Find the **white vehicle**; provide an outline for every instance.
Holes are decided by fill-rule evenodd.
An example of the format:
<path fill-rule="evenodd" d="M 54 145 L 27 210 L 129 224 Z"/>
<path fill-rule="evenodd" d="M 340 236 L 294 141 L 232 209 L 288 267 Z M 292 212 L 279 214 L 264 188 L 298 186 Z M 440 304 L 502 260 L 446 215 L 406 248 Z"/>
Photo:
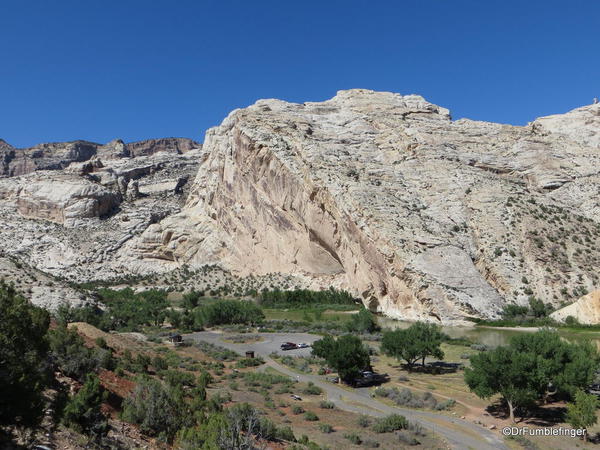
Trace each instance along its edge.
<path fill-rule="evenodd" d="M 305 343 L 301 343 L 297 344 L 297 347 L 300 348 L 309 348 L 310 346 L 309 344 Z"/>

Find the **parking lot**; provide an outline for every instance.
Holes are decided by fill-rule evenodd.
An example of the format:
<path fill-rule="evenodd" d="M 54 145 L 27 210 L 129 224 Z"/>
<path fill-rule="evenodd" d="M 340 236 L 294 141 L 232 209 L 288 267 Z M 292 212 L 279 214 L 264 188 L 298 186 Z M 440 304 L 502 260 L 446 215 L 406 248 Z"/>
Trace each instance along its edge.
<path fill-rule="evenodd" d="M 288 350 L 281 350 L 280 345 L 286 342 L 292 342 L 296 344 L 303 343 L 311 345 L 315 341 L 321 338 L 321 336 L 304 333 L 254 333 L 251 335 L 259 335 L 262 340 L 257 342 L 239 344 L 225 341 L 231 335 L 217 332 L 204 331 L 186 335 L 185 338 L 202 341 L 207 341 L 216 345 L 220 345 L 242 353 L 246 351 L 254 351 L 256 355 L 268 355 L 274 352 L 282 355 L 299 356 L 309 356 L 311 353 L 311 348 L 303 348 Z"/>

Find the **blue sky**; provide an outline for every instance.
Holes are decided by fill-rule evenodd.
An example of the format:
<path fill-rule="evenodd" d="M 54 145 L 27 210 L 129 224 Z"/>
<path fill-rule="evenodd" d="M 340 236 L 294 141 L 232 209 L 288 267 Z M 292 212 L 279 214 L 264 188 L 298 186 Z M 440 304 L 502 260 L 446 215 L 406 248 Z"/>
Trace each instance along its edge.
<path fill-rule="evenodd" d="M 462 1 L 458 0 L 368 1 L 189 1 L 183 0 L 109 1 L 4 1 L 0 4 L 0 137 L 19 148 L 42 142 L 82 139 L 103 142 L 119 137 L 127 141 L 166 136 L 181 136 L 203 140 L 205 129 L 219 124 L 231 109 L 247 106 L 260 98 L 279 98 L 296 102 L 325 100 L 340 89 L 361 88 L 420 94 L 430 101 L 449 108 L 454 116 L 522 125 L 538 116 L 568 111 L 600 97 L 600 1 Z"/>

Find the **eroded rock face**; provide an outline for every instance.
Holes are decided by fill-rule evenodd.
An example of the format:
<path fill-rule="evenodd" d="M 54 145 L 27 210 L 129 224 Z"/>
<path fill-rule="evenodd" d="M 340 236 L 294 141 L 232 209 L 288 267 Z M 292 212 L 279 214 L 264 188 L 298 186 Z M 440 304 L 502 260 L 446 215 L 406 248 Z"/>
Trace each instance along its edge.
<path fill-rule="evenodd" d="M 70 163 L 85 161 L 94 156 L 99 145 L 97 144 L 85 141 L 76 141 L 65 143 L 52 143 L 42 144 L 26 149 L 15 149 L 11 147 L 0 147 L 0 160 L 4 162 L 0 167 L 0 176 L 17 176 L 29 173 L 38 170 L 58 170 L 66 168 Z"/>
<path fill-rule="evenodd" d="M 134 142 L 126 144 L 122 141 L 117 139 L 104 145 L 85 141 L 78 141 L 62 143 L 50 143 L 40 144 L 30 148 L 16 149 L 0 139 L 0 175 L 9 177 L 23 175 L 39 170 L 59 170 L 64 169 L 72 163 L 87 161 L 95 157 L 102 159 L 134 158 L 138 156 L 145 156 L 163 152 L 181 154 L 195 148 L 199 148 L 200 144 L 190 139 L 182 138 L 164 138 Z"/>
<path fill-rule="evenodd" d="M 86 160 L 75 151 L 65 170 L 38 171 L 52 157 L 20 158 L 5 156 L 18 151 L 3 143 L 0 148 L 5 173 L 34 172 L 0 180 L 0 237 L 8 257 L 21 259 L 42 272 L 80 281 L 132 274 L 141 275 L 216 264 L 238 275 L 285 274 L 303 287 L 340 287 L 351 291 L 370 308 L 396 318 L 452 322 L 471 316 L 495 318 L 506 303 L 527 304 L 530 295 L 557 306 L 598 288 L 597 268 L 600 263 L 600 156 L 599 129 L 600 105 L 591 105 L 560 115 L 541 118 L 524 127 L 451 119 L 449 111 L 416 96 L 351 89 L 321 103 L 294 104 L 276 100 L 262 100 L 247 108 L 234 111 L 219 126 L 208 131 L 202 148 L 186 151 L 186 144 L 154 141 L 133 146 L 117 140 L 100 147 Z M 89 201 L 107 192 L 121 202 L 105 217 L 100 218 L 102 207 Z M 63 226 L 68 215 L 76 226 Z"/>
<path fill-rule="evenodd" d="M 48 220 L 69 227 L 77 226 L 79 219 L 97 218 L 108 214 L 120 204 L 121 196 L 96 183 L 85 178 L 69 174 L 43 171 L 36 173 L 36 177 L 28 177 L 20 181 L 11 194 L 14 199 L 18 211 L 22 217 Z"/>
<path fill-rule="evenodd" d="M 0 178 L 0 253 L 48 276 L 55 276 L 73 281 L 114 278 L 133 274 L 142 276 L 151 273 L 161 273 L 177 267 L 171 262 L 144 261 L 123 251 L 124 245 L 154 223 L 180 211 L 190 187 L 184 183 L 175 191 L 180 179 L 194 176 L 203 157 L 201 149 L 197 148 L 182 154 L 176 154 L 163 151 L 146 156 L 99 159 L 97 155 L 88 161 L 72 163 L 64 170 L 36 171 L 18 176 Z M 19 282 L 20 277 L 13 272 L 0 270 L 0 276 Z M 64 289 L 56 282 L 53 288 L 57 298 Z M 50 303 L 57 307 L 54 296 Z M 33 294 L 37 292 L 34 282 Z"/>
<path fill-rule="evenodd" d="M 153 225 L 128 247 L 128 251 L 147 260 L 166 260 L 194 265 L 218 261 L 240 274 L 279 272 L 309 276 L 320 286 L 338 285 L 360 296 L 368 307 L 402 319 L 456 320 L 467 316 L 496 317 L 506 301 L 526 304 L 530 294 L 552 303 L 566 300 L 578 282 L 590 289 L 598 281 L 593 262 L 599 261 L 599 146 L 594 131 L 600 105 L 588 106 L 551 119 L 542 118 L 525 128 L 467 120 L 452 121 L 448 111 L 419 97 L 363 90 L 341 91 L 333 99 L 320 103 L 293 104 L 275 100 L 261 100 L 250 107 L 232 112 L 219 127 L 208 130 L 204 147 L 208 159 L 201 165 L 184 210 Z M 572 240 L 573 233 L 580 233 L 581 243 Z"/>
<path fill-rule="evenodd" d="M 185 153 L 195 148 L 199 148 L 200 144 L 190 139 L 182 138 L 164 138 L 162 139 L 153 139 L 135 142 L 126 144 L 126 147 L 130 154 L 130 155 L 134 157 L 146 155 L 151 155 L 159 152 L 163 152 L 179 154 Z"/>
<path fill-rule="evenodd" d="M 600 290 L 597 290 L 582 297 L 575 302 L 565 307 L 558 310 L 551 314 L 552 318 L 558 321 L 565 321 L 566 318 L 570 316 L 574 318 L 581 324 L 596 324 L 600 323 Z"/>

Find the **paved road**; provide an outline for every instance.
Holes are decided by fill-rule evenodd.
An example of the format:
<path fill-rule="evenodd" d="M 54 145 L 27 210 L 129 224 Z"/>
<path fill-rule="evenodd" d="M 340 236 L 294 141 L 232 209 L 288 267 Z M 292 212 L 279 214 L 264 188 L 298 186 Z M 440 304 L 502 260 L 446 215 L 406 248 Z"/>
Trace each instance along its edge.
<path fill-rule="evenodd" d="M 324 390 L 329 400 L 334 402 L 339 409 L 379 417 L 394 413 L 402 414 L 408 419 L 419 424 L 444 438 L 452 448 L 485 450 L 506 449 L 501 437 L 492 431 L 464 420 L 432 412 L 408 409 L 387 405 L 371 397 L 368 388 L 348 390 L 326 381 L 320 376 L 295 372 L 288 367 L 280 364 L 268 356 L 272 351 L 282 354 L 305 356 L 310 354 L 310 349 L 300 349 L 288 351 L 282 351 L 278 348 L 282 342 L 305 342 L 310 344 L 321 337 L 320 336 L 298 333 L 261 333 L 262 341 L 250 344 L 237 344 L 223 341 L 224 334 L 215 332 L 199 332 L 184 336 L 188 339 L 205 341 L 228 348 L 241 354 L 248 350 L 253 350 L 265 360 L 267 366 L 271 367 L 299 381 L 306 382 L 311 381 Z"/>

